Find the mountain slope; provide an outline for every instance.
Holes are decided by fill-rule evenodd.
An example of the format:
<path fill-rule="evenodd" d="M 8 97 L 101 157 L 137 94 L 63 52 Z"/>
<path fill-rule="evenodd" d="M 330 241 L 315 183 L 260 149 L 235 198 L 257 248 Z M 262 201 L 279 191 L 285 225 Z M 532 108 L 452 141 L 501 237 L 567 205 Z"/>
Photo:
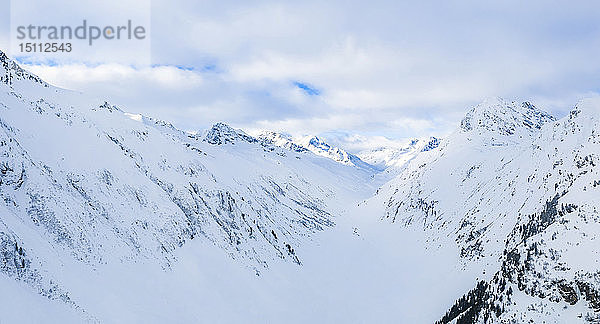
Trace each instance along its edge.
<path fill-rule="evenodd" d="M 388 150 L 372 157 L 398 166 L 398 176 L 376 191 L 373 166 L 316 138 L 308 138 L 304 146 L 277 132 L 254 137 L 220 122 L 201 135 L 184 132 L 166 122 L 127 112 L 105 101 L 54 87 L 22 69 L 0 52 L 0 259 L 0 321 L 121 322 L 292 322 L 463 323 L 482 322 L 597 322 L 600 311 L 599 243 L 600 137 L 600 101 L 582 101 L 561 121 L 527 103 L 507 102 L 499 98 L 489 99 L 468 112 L 457 130 L 442 141 L 433 138 L 417 142 L 391 159 Z"/>
<path fill-rule="evenodd" d="M 303 156 L 278 148 L 266 148 L 248 136 L 234 147 L 228 144 L 238 140 L 239 133 L 215 132 L 206 139 L 179 131 L 170 124 L 147 117 L 125 113 L 115 106 L 80 94 L 52 87 L 24 70 L 1 53 L 0 82 L 0 208 L 0 275 L 23 282 L 43 296 L 69 304 L 88 319 L 108 320 L 109 313 L 88 292 L 89 286 L 78 281 L 123 264 L 149 263 L 146 269 L 168 269 L 178 264 L 177 251 L 187 244 L 199 241 L 212 245 L 258 274 L 279 261 L 302 264 L 302 245 L 311 241 L 314 234 L 335 225 L 335 215 L 344 201 L 355 195 L 363 195 L 368 175 L 358 170 L 336 168 L 335 162 L 325 163 L 315 156 Z M 332 179 L 345 185 L 333 185 Z M 224 124 L 219 129 L 228 131 Z"/>
<path fill-rule="evenodd" d="M 600 189 L 598 159 L 600 155 L 599 122 L 600 103 L 596 101 L 581 101 L 570 115 L 559 121 L 528 103 L 518 104 L 492 98 L 469 112 L 456 132 L 447 138 L 437 154 L 417 157 L 394 181 L 380 191 L 378 200 L 385 203 L 385 219 L 420 233 L 430 250 L 445 249 L 459 257 L 452 264 L 463 273 L 464 293 L 439 321 L 445 323 L 555 321 L 575 322 L 598 319 L 598 252 L 600 248 L 596 239 L 600 234 L 597 194 Z"/>

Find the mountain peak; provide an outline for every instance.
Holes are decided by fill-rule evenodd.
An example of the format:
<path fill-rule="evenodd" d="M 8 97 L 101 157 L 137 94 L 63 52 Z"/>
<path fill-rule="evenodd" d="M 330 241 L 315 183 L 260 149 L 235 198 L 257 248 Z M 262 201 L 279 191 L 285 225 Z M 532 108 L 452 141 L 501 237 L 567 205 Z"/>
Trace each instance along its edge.
<path fill-rule="evenodd" d="M 388 172 L 390 171 L 394 172 L 399 170 L 419 154 L 437 149 L 441 143 L 441 139 L 431 136 L 433 137 L 417 138 L 410 139 L 405 143 L 400 146 L 386 146 L 365 150 L 358 153 L 358 156 L 364 161 L 381 169 L 389 169 Z"/>
<path fill-rule="evenodd" d="M 12 61 L 0 48 L 0 62 Z"/>
<path fill-rule="evenodd" d="M 523 129 L 529 132 L 539 129 L 544 123 L 555 121 L 555 118 L 549 114 L 537 108 L 529 102 L 516 103 L 515 101 L 509 102 L 499 97 L 493 97 L 485 100 L 470 110 L 466 115 L 461 122 L 460 127 L 462 131 L 467 132 L 474 130 L 495 132 L 507 136 L 513 135 Z"/>
<path fill-rule="evenodd" d="M 4 52 L 0 50 L 0 82 L 8 85 L 9 86 L 14 86 L 15 81 L 22 80 L 29 80 L 39 84 L 46 88 L 50 85 L 37 76 L 27 71 L 22 68 L 13 60 L 7 56 Z"/>
<path fill-rule="evenodd" d="M 351 164 L 350 157 L 348 153 L 340 148 L 334 147 L 329 144 L 323 139 L 316 136 L 308 136 L 302 140 L 301 145 L 307 148 L 314 153 L 322 156 L 326 156 L 336 161 L 340 162 L 344 164 Z"/>
<path fill-rule="evenodd" d="M 328 144 L 324 139 L 317 136 L 308 136 L 303 139 L 300 144 L 315 154 L 321 156 L 329 158 L 337 162 L 345 165 L 354 166 L 368 170 L 379 170 L 378 168 L 364 161 L 356 155 L 350 153 L 340 148 Z"/>
<path fill-rule="evenodd" d="M 211 129 L 207 131 L 206 135 L 204 140 L 209 143 L 215 145 L 230 144 L 234 144 L 239 141 L 243 141 L 251 143 L 255 143 L 259 141 L 255 138 L 248 135 L 244 132 L 240 130 L 237 130 L 226 124 L 222 122 L 217 122 L 219 123 L 214 124 Z"/>
<path fill-rule="evenodd" d="M 575 107 L 570 113 L 571 119 L 576 117 L 583 113 L 588 116 L 596 116 L 600 115 L 600 98 L 587 98 L 581 100 L 577 103 Z"/>
<path fill-rule="evenodd" d="M 582 132 L 586 133 L 590 131 L 592 136 L 595 136 L 600 129 L 600 98 L 587 98 L 579 101 L 571 111 L 569 112 L 568 117 L 564 123 L 566 128 L 570 130 L 569 133 Z"/>
<path fill-rule="evenodd" d="M 315 147 L 324 151 L 328 151 L 334 148 L 330 145 L 323 139 L 322 139 L 317 136 L 314 136 L 308 139 L 308 145 L 311 146 Z"/>
<path fill-rule="evenodd" d="M 263 131 L 256 137 L 263 143 L 269 145 L 273 145 L 287 149 L 291 151 L 299 152 L 300 153 L 309 151 L 304 147 L 293 142 L 292 137 L 288 134 L 271 131 Z"/>

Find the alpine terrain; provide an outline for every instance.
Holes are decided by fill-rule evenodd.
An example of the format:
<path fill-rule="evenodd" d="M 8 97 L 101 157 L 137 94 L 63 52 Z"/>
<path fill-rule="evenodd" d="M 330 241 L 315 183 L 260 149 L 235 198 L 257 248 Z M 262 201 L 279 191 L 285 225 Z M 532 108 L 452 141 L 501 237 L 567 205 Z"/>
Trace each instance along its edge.
<path fill-rule="evenodd" d="M 0 51 L 0 322 L 110 323 L 114 322 L 401 323 L 600 323 L 600 99 L 581 100 L 568 115 L 559 120 L 528 102 L 512 102 L 493 97 L 470 109 L 452 134 L 439 138 L 416 138 L 403 148 L 382 148 L 353 154 L 316 136 L 297 139 L 269 130 L 253 136 L 220 122 L 205 131 L 189 132 L 152 117 L 131 113 L 105 99 L 55 87 L 23 69 Z"/>

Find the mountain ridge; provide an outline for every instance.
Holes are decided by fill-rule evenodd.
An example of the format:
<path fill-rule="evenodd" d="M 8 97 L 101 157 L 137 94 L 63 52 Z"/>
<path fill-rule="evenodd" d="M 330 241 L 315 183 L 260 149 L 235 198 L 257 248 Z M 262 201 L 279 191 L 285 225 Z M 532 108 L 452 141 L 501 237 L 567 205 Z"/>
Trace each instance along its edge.
<path fill-rule="evenodd" d="M 466 132 L 475 130 L 480 131 L 487 131 L 497 133 L 501 135 L 512 135 L 519 130 L 524 130 L 533 131 L 540 128 L 545 123 L 555 121 L 554 117 L 547 113 L 538 109 L 529 102 L 523 102 L 519 104 L 515 102 L 508 102 L 498 96 L 494 98 L 489 98 L 472 108 L 460 122 L 461 130 Z M 526 126 L 524 128 L 518 126 Z"/>
<path fill-rule="evenodd" d="M 0 258 L 0 317 L 15 321 L 106 322 L 124 321 L 239 322 L 434 322 L 445 323 L 596 322 L 600 320 L 600 200 L 600 99 L 581 100 L 567 116 L 558 120 L 530 104 L 491 99 L 471 108 L 450 136 L 415 140 L 390 161 L 399 167 L 385 183 L 373 176 L 377 172 L 356 166 L 351 154 L 319 138 L 307 137 L 307 148 L 285 135 L 273 132 L 252 136 L 219 122 L 202 134 L 185 132 L 164 121 L 124 111 L 121 107 L 48 85 L 0 55 Z"/>
<path fill-rule="evenodd" d="M 464 281 L 477 284 L 465 285 L 465 292 L 439 319 L 439 323 L 535 322 L 556 320 L 560 316 L 569 323 L 579 318 L 588 321 L 597 320 L 599 293 L 596 267 L 572 255 L 588 255 L 598 262 L 596 237 L 600 236 L 598 226 L 598 201 L 591 198 L 600 183 L 600 173 L 597 167 L 600 150 L 598 119 L 587 115 L 578 119 L 581 109 L 575 107 L 569 115 L 557 121 L 547 114 L 533 108 L 528 104 L 505 103 L 505 107 L 498 107 L 499 100 L 490 105 L 485 102 L 470 111 L 455 133 L 448 137 L 435 156 L 422 156 L 411 162 L 403 172 L 378 193 L 385 202 L 385 219 L 414 231 L 421 230 L 431 249 L 449 249 L 449 253 L 460 257 L 455 266 L 465 270 Z M 584 110 L 596 112 L 600 107 L 597 101 L 583 101 Z M 497 118 L 487 118 L 480 122 L 475 116 L 488 116 L 490 111 L 501 111 Z M 505 145 L 496 145 L 501 140 Z"/>
<path fill-rule="evenodd" d="M 355 183 L 367 181 L 368 175 L 310 158 L 296 159 L 295 154 L 272 154 L 255 145 L 236 147 L 209 144 L 174 127 L 168 123 L 139 115 L 128 114 L 112 104 L 88 98 L 78 93 L 60 90 L 29 77 L 13 62 L 0 85 L 0 187 L 1 204 L 0 235 L 0 274 L 21 283 L 43 296 L 70 304 L 83 316 L 108 316 L 103 304 L 96 304 L 79 280 L 122 264 L 148 263 L 148 269 L 169 269 L 178 264 L 177 253 L 186 245 L 200 242 L 235 260 L 258 275 L 280 262 L 302 265 L 303 246 L 312 242 L 314 234 L 334 225 L 338 199 L 364 191 Z M 325 180 L 335 178 L 346 186 L 334 186 Z M 105 285 L 115 289 L 116 281 Z M 231 129 L 222 125 L 218 131 Z M 223 132 L 225 138 L 233 133 Z"/>

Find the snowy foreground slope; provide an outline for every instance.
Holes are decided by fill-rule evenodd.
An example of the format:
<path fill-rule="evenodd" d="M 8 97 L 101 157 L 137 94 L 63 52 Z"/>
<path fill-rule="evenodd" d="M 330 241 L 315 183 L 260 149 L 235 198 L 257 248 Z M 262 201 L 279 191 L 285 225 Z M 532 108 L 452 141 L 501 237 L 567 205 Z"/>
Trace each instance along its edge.
<path fill-rule="evenodd" d="M 299 144 L 272 132 L 255 137 L 220 123 L 200 135 L 183 132 L 165 122 L 125 112 L 105 101 L 51 86 L 20 68 L 0 52 L 0 301 L 0 322 L 12 322 L 277 323 L 401 323 L 544 322 L 555 323 L 598 322 L 600 311 L 600 223 L 598 209 L 600 202 L 600 101 L 581 101 L 568 116 L 558 121 L 530 104 L 491 99 L 471 109 L 455 132 L 441 141 L 434 138 L 417 142 L 405 149 L 366 153 L 357 158 L 318 139 Z M 393 173 L 398 176 L 378 188 L 380 181 Z M 395 170 L 376 174 L 384 166 Z"/>

